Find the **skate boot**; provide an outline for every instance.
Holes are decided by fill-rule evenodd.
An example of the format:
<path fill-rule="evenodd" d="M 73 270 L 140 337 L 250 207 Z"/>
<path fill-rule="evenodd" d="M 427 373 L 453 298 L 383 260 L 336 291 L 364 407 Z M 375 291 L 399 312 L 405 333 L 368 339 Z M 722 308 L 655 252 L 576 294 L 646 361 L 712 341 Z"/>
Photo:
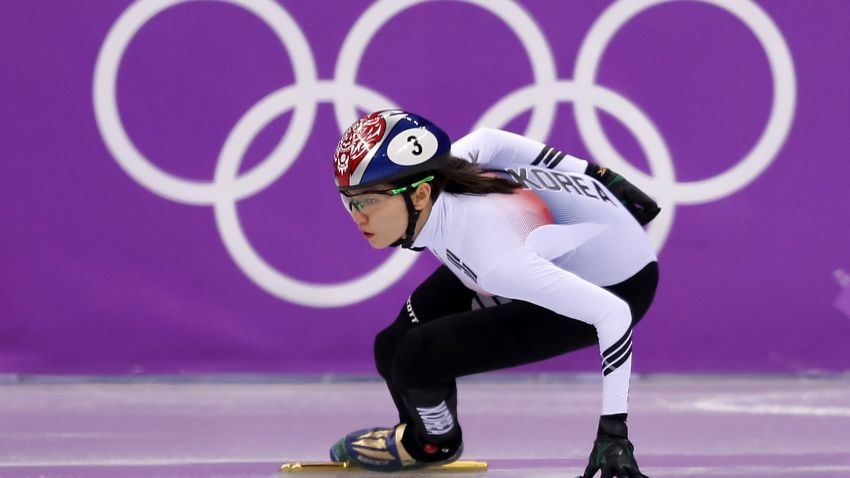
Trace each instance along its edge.
<path fill-rule="evenodd" d="M 351 433 L 337 441 L 330 450 L 331 461 L 338 462 L 347 462 L 371 471 L 388 472 L 417 469 L 429 466 L 442 465 L 456 461 L 461 456 L 463 449 L 462 443 L 452 454 L 449 449 L 441 449 L 436 445 L 428 444 L 423 447 L 423 453 L 432 455 L 437 459 L 433 461 L 422 461 L 414 459 L 402 445 L 402 438 L 407 424 L 403 423 L 390 428 L 378 428 L 359 430 Z"/>

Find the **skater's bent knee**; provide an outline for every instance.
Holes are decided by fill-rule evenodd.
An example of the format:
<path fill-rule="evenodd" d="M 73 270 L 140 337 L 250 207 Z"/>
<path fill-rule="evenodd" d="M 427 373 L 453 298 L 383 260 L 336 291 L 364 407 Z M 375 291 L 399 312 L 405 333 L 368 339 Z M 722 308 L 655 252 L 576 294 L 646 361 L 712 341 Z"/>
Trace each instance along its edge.
<path fill-rule="evenodd" d="M 400 333 L 392 327 L 383 330 L 376 335 L 373 348 L 375 362 L 378 373 L 385 379 L 389 379 L 391 374 L 395 353 L 398 346 Z"/>
<path fill-rule="evenodd" d="M 427 340 L 420 329 L 410 329 L 402 338 L 398 346 L 392 368 L 391 379 L 400 386 L 407 389 L 428 387 L 430 383 L 431 368 L 427 362 Z"/>

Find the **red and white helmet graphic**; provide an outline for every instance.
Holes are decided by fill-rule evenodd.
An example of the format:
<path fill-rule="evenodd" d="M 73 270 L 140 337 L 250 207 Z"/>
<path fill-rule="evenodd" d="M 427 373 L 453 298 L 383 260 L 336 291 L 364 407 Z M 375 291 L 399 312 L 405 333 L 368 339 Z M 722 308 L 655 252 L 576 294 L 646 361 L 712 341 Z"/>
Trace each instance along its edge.
<path fill-rule="evenodd" d="M 337 186 L 340 190 L 384 182 L 430 169 L 438 169 L 440 160 L 449 152 L 451 143 L 446 133 L 429 121 L 417 115 L 400 110 L 382 110 L 366 115 L 358 120 L 346 130 L 338 144 L 334 157 L 334 173 Z"/>

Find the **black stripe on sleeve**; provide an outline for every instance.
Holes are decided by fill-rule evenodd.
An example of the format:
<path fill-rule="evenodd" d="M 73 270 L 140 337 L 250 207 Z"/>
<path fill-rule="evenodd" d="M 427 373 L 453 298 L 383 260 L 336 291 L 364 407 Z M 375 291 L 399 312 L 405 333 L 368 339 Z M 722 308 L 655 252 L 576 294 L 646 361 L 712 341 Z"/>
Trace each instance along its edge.
<path fill-rule="evenodd" d="M 603 358 L 602 362 L 604 368 L 616 362 L 631 349 L 632 343 L 630 339 L 623 346 L 623 347 L 609 356 Z"/>
<path fill-rule="evenodd" d="M 554 158 L 558 151 L 553 148 L 550 148 L 549 152 L 547 154 L 544 158 L 542 162 L 544 166 L 548 166 L 549 162 Z"/>
<path fill-rule="evenodd" d="M 631 356 L 631 352 L 632 348 L 630 343 L 624 355 L 616 362 L 610 365 L 603 370 L 603 376 L 607 376 L 609 374 L 613 372 L 625 363 Z"/>
<path fill-rule="evenodd" d="M 552 148 L 548 146 L 544 146 L 544 147 L 535 159 L 531 164 L 534 165 L 538 165 L 544 158 L 552 149 Z"/>
<path fill-rule="evenodd" d="M 565 156 L 566 154 L 563 152 L 559 151 L 548 165 L 547 167 L 551 169 L 554 169 Z"/>
<path fill-rule="evenodd" d="M 475 282 L 477 283 L 477 274 L 474 273 L 466 264 L 462 263 L 461 264 L 460 266 L 466 274 Z"/>
<path fill-rule="evenodd" d="M 447 256 L 452 262 L 453 262 L 457 264 L 461 263 L 460 262 L 459 258 L 453 253 L 449 250 L 448 249 L 446 250 Z"/>
<path fill-rule="evenodd" d="M 621 345 L 631 338 L 631 333 L 632 331 L 630 327 L 626 332 L 619 340 L 603 352 L 602 355 L 603 357 L 607 357 L 615 351 L 620 348 Z"/>

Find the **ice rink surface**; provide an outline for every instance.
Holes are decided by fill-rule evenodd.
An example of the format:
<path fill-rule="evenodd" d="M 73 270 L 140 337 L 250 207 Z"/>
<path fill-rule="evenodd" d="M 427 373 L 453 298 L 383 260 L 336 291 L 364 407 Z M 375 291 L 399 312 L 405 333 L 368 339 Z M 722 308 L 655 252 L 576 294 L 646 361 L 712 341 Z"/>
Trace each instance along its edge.
<path fill-rule="evenodd" d="M 388 476 L 364 472 L 278 474 L 278 466 L 285 461 L 326 460 L 328 447 L 341 436 L 354 429 L 395 424 L 395 411 L 382 383 L 375 380 L 326 377 L 157 377 L 96 379 L 81 377 L 6 377 L 0 388 L 0 478 L 117 478 L 140 477 L 182 478 L 308 476 Z M 850 477 L 850 377 L 668 376 L 634 376 L 630 401 L 630 432 L 642 470 L 650 477 L 735 478 L 768 477 L 795 478 Z M 452 475 L 500 478 L 527 477 L 574 477 L 582 471 L 594 438 L 601 397 L 600 378 L 588 376 L 484 376 L 459 381 L 459 411 L 465 439 L 465 459 L 488 460 L 491 468 L 486 472 Z M 396 476 L 435 476 L 440 473 L 418 471 Z"/>

